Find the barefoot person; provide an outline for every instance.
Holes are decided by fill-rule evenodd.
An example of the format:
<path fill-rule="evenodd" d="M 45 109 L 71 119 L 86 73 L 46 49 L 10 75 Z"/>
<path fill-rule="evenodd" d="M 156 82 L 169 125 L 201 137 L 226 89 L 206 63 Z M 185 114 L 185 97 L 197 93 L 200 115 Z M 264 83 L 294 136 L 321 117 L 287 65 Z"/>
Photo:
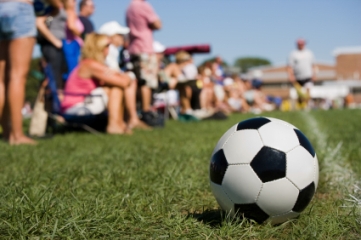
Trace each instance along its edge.
<path fill-rule="evenodd" d="M 21 110 L 24 104 L 25 86 L 35 40 L 36 31 L 35 16 L 32 1 L 28 0 L 16 0 L 8 1 L 0 0 L 0 114 L 1 124 L 3 131 L 3 138 L 12 145 L 27 144 L 36 144 L 33 140 L 24 135 L 22 125 L 22 115 Z"/>
<path fill-rule="evenodd" d="M 130 71 L 124 73 L 120 68 L 119 64 L 120 54 L 120 50 L 124 45 L 125 40 L 124 35 L 129 34 L 129 28 L 121 26 L 117 21 L 111 21 L 104 24 L 100 27 L 99 32 L 101 34 L 107 35 L 109 37 L 111 45 L 109 47 L 109 52 L 106 58 L 106 65 L 113 70 L 125 74 L 129 75 L 132 79 L 130 86 L 124 90 L 125 100 L 125 109 L 127 113 L 129 118 L 128 123 L 128 128 L 133 129 L 133 128 L 150 129 L 150 127 L 140 120 L 137 113 L 136 104 L 136 100 L 137 84 L 134 73 Z"/>
<path fill-rule="evenodd" d="M 110 41 L 106 35 L 92 33 L 87 35 L 83 48 L 82 54 L 82 58 L 79 64 L 70 75 L 65 86 L 65 91 L 73 94 L 66 94 L 62 103 L 62 108 L 64 113 L 78 115 L 95 114 L 99 114 L 107 109 L 109 113 L 107 131 L 110 134 L 122 134 L 127 132 L 127 128 L 124 121 L 123 108 L 124 89 L 128 87 L 131 83 L 130 78 L 126 75 L 108 68 L 104 63 L 109 51 Z M 91 98 L 92 102 L 88 104 L 87 97 L 75 95 L 78 94 L 98 95 Z"/>

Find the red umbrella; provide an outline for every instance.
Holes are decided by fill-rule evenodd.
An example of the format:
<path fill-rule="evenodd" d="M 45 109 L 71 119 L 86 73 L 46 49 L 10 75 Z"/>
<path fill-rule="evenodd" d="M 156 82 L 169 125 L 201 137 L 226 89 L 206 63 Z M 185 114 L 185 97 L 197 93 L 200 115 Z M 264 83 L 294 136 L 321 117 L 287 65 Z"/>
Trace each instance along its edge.
<path fill-rule="evenodd" d="M 211 48 L 209 44 L 202 44 L 198 45 L 193 45 L 174 47 L 167 47 L 164 53 L 166 55 L 170 55 L 175 54 L 180 51 L 185 51 L 191 54 L 196 53 L 209 53 L 211 49 Z"/>

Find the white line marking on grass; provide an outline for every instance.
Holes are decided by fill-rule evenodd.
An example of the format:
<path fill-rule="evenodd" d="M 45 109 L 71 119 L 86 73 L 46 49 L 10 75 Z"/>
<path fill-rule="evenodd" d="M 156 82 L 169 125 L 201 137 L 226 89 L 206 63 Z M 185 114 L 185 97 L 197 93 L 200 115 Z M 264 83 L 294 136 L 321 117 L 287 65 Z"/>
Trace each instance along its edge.
<path fill-rule="evenodd" d="M 343 143 L 341 140 L 336 146 L 328 145 L 327 143 L 328 137 L 326 133 L 321 130 L 319 124 L 313 115 L 307 112 L 301 112 L 301 114 L 304 119 L 308 124 L 306 126 L 314 136 L 316 140 L 316 152 L 323 153 L 324 157 L 322 163 L 322 168 L 320 172 L 324 177 L 327 183 L 333 188 L 338 190 L 341 189 L 345 189 L 349 192 L 348 197 L 345 201 L 342 207 L 352 208 L 356 208 L 356 213 L 358 216 L 357 222 L 361 225 L 361 188 L 359 187 L 361 184 L 358 180 L 357 176 L 353 171 L 349 163 L 344 161 L 346 159 L 342 154 L 342 147 Z"/>

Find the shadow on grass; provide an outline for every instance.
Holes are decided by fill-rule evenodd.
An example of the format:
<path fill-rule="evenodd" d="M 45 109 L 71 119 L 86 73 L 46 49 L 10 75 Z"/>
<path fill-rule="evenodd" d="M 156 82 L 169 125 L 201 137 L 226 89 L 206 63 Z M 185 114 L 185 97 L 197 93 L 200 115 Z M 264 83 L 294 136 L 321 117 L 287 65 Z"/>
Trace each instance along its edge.
<path fill-rule="evenodd" d="M 225 216 L 224 214 L 225 213 L 220 210 L 205 210 L 204 212 L 200 213 L 198 212 L 188 213 L 187 217 L 196 219 L 198 221 L 208 225 L 214 228 L 219 227 L 221 226 Z"/>

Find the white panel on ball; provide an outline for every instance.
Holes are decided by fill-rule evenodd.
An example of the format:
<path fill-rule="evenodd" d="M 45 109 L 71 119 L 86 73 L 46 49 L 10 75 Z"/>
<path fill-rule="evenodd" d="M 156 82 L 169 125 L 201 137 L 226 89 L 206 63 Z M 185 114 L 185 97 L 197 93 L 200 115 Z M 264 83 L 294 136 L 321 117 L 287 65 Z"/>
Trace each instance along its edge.
<path fill-rule="evenodd" d="M 269 117 L 265 117 L 268 119 L 272 121 L 273 122 L 277 123 L 282 124 L 291 128 L 298 129 L 297 127 L 285 121 L 278 119 Z"/>
<path fill-rule="evenodd" d="M 228 140 L 223 147 L 228 164 L 247 164 L 251 162 L 258 152 L 262 149 L 263 145 L 262 141 L 259 134 L 257 130 L 241 130 L 233 134 Z"/>
<path fill-rule="evenodd" d="M 290 212 L 277 216 L 272 217 L 268 220 L 273 224 L 279 224 L 287 221 L 291 219 L 293 219 L 299 216 L 301 214 L 294 212 L 290 211 Z"/>
<path fill-rule="evenodd" d="M 319 164 L 318 159 L 316 154 L 314 158 L 315 170 L 315 176 L 314 178 L 315 188 L 316 190 L 318 186 L 319 176 Z"/>
<path fill-rule="evenodd" d="M 236 132 L 236 127 L 237 129 L 238 124 L 237 124 L 233 126 L 224 134 L 222 136 L 218 142 L 216 146 L 213 151 L 212 155 L 221 149 L 222 149 L 222 148 L 224 144 L 232 134 Z"/>
<path fill-rule="evenodd" d="M 287 166 L 286 177 L 292 182 L 301 190 L 307 186 L 314 181 L 315 173 L 315 168 L 314 159 L 310 153 L 302 146 L 298 146 L 298 147 L 287 153 L 286 157 L 287 161 Z"/>
<path fill-rule="evenodd" d="M 230 199 L 235 203 L 240 204 L 253 203 L 255 202 L 260 191 L 262 186 L 262 182 L 261 181 L 253 170 L 250 165 L 230 165 L 227 170 L 222 183 L 222 187 Z"/>
<path fill-rule="evenodd" d="M 232 214 L 234 214 L 234 204 L 227 195 L 224 191 L 221 185 L 216 184 L 210 181 L 211 189 L 218 203 L 224 211 L 229 212 Z"/>
<path fill-rule="evenodd" d="M 264 145 L 284 152 L 286 153 L 294 148 L 299 145 L 299 141 L 297 136 L 294 130 L 282 124 L 272 122 L 269 123 L 263 126 L 258 130 L 260 133 Z"/>
<path fill-rule="evenodd" d="M 298 195 L 299 191 L 288 179 L 284 178 L 282 179 L 270 182 L 264 183 L 259 197 L 257 201 L 257 205 L 264 211 L 271 216 L 279 215 L 283 213 L 289 212 L 294 206 L 297 200 Z"/>

